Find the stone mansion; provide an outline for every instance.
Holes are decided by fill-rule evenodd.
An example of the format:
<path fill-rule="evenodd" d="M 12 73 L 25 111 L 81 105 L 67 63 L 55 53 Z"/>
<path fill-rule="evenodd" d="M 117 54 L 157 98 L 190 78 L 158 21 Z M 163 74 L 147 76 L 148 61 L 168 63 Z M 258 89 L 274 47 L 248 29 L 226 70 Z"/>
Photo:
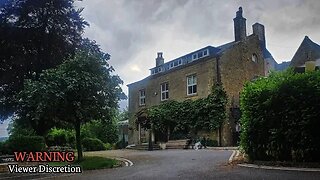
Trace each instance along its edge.
<path fill-rule="evenodd" d="M 253 34 L 247 36 L 246 24 L 246 20 L 243 16 L 243 9 L 240 7 L 234 19 L 234 41 L 218 46 L 206 46 L 177 58 L 166 62 L 164 60 L 162 52 L 159 52 L 155 60 L 155 67 L 150 69 L 150 75 L 141 80 L 128 85 L 129 93 L 129 104 L 128 108 L 130 116 L 129 121 L 129 144 L 139 144 L 147 141 L 150 134 L 153 140 L 157 139 L 151 131 L 142 129 L 136 119 L 143 118 L 144 114 L 137 115 L 140 110 L 159 104 L 164 101 L 169 100 L 183 101 L 189 99 L 205 98 L 210 92 L 212 87 L 217 83 L 221 83 L 228 96 L 227 111 L 227 117 L 219 131 L 211 132 L 207 134 L 210 138 L 218 141 L 223 146 L 235 145 L 234 133 L 239 130 L 238 126 L 239 116 L 239 95 L 245 83 L 258 77 L 267 75 L 275 62 L 271 54 L 266 48 L 265 28 L 261 23 L 252 24 Z"/>

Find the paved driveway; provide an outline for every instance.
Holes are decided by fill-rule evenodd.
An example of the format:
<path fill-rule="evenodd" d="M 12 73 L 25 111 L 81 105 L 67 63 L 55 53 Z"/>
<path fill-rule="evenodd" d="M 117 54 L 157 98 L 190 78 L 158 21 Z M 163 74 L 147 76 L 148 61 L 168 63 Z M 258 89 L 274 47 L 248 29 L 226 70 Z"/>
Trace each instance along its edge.
<path fill-rule="evenodd" d="M 232 151 L 218 150 L 201 150 L 197 151 L 193 150 L 174 150 L 152 151 L 153 152 L 145 151 L 140 151 L 127 150 L 123 151 L 110 151 L 90 153 L 88 155 L 98 154 L 105 156 L 116 156 L 126 158 L 133 161 L 134 165 L 130 167 L 123 167 L 111 169 L 88 171 L 80 175 L 74 175 L 66 177 L 56 177 L 56 179 L 70 179 L 68 180 L 92 179 L 96 180 L 103 179 L 150 179 L 154 180 L 159 179 L 247 179 L 251 180 L 260 179 L 277 179 L 281 180 L 290 179 L 320 179 L 320 173 L 314 172 L 297 172 L 289 171 L 269 170 L 253 169 L 227 165 L 227 163 Z"/>

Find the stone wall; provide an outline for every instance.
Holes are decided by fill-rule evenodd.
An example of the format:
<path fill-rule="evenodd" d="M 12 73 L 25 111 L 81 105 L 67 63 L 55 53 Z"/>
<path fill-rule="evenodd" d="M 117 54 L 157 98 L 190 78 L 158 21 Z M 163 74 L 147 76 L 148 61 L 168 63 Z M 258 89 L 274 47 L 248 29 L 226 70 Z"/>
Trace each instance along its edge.
<path fill-rule="evenodd" d="M 169 100 L 183 101 L 187 99 L 191 99 L 202 98 L 206 97 L 210 92 L 214 81 L 215 83 L 215 73 L 216 71 L 215 58 L 211 57 L 207 57 L 206 59 L 202 59 L 180 67 L 178 67 L 167 72 L 161 73 L 156 75 L 150 76 L 145 79 L 129 85 L 129 106 L 130 118 L 129 122 L 130 126 L 129 136 L 131 136 L 129 139 L 129 143 L 137 143 L 138 139 L 138 132 L 135 124 L 134 123 L 136 117 L 134 117 L 134 112 L 137 112 L 142 109 L 161 103 L 161 96 L 160 85 L 165 82 L 167 82 L 169 86 Z M 187 76 L 194 74 L 197 76 L 197 95 L 187 96 Z M 146 101 L 145 106 L 139 106 L 139 92 L 141 89 L 145 89 L 146 95 Z"/>
<path fill-rule="evenodd" d="M 232 118 L 230 107 L 239 107 L 239 96 L 246 82 L 254 79 L 259 76 L 264 76 L 264 61 L 262 51 L 261 47 L 260 49 L 258 38 L 255 36 L 249 36 L 246 41 L 240 41 L 233 45 L 233 47 L 226 51 L 221 57 L 219 61 L 221 73 L 221 80 L 228 97 L 227 113 L 228 117 L 223 126 L 222 133 L 222 146 L 228 146 L 234 144 L 232 141 L 232 134 L 235 130 L 235 126 L 234 121 L 236 120 Z M 257 58 L 255 63 L 252 59 L 253 54 L 255 54 Z"/>
<path fill-rule="evenodd" d="M 182 101 L 188 99 L 194 99 L 207 97 L 211 90 L 212 85 L 217 81 L 217 59 L 219 63 L 221 80 L 228 97 L 227 113 L 228 117 L 224 123 L 222 129 L 222 146 L 234 145 L 232 134 L 234 132 L 235 128 L 234 120 L 231 115 L 230 110 L 231 107 L 239 107 L 239 94 L 243 88 L 244 84 L 256 77 L 264 75 L 264 62 L 261 48 L 260 47 L 258 37 L 254 35 L 250 35 L 245 41 L 241 41 L 234 43 L 232 47 L 222 53 L 218 58 L 208 57 L 205 59 L 198 60 L 189 64 L 181 66 L 166 72 L 150 76 L 142 80 L 129 85 L 129 110 L 130 114 L 129 127 L 129 144 L 138 143 L 138 130 L 135 124 L 135 113 L 142 109 L 161 103 L 161 96 L 160 85 L 165 82 L 168 82 L 169 86 L 169 99 L 172 100 Z M 197 94 L 192 96 L 187 96 L 187 76 L 191 75 L 196 74 L 197 78 Z M 139 90 L 141 90 L 145 88 L 146 96 L 146 104 L 143 106 L 139 106 Z M 217 132 L 212 132 L 211 136 L 218 139 Z M 256 57 L 256 62 L 253 62 L 252 57 L 254 53 Z"/>

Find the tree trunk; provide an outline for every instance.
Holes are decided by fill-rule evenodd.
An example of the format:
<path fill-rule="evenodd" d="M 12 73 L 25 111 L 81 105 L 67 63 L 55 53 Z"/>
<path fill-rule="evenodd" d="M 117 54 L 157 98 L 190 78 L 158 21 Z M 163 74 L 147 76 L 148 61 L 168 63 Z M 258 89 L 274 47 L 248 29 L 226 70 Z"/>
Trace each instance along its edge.
<path fill-rule="evenodd" d="M 76 137 L 76 146 L 78 153 L 78 161 L 82 159 L 83 157 L 82 148 L 80 134 L 80 121 L 77 121 L 75 125 Z"/>

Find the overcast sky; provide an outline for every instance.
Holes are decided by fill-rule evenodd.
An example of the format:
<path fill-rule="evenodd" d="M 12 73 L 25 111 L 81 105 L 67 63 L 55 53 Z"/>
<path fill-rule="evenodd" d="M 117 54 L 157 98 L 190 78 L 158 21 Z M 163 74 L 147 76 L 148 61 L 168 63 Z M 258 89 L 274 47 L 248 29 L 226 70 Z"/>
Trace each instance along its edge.
<path fill-rule="evenodd" d="M 319 13 L 320 5 L 319 0 L 222 0 L 138 0 L 84 0 L 77 5 L 84 8 L 83 15 L 86 20 L 90 23 L 90 27 L 86 28 L 85 36 L 95 40 L 100 44 L 103 50 L 111 54 L 110 64 L 115 67 L 116 72 L 124 81 L 124 85 L 140 80 L 150 74 L 149 69 L 155 66 L 155 60 L 156 54 L 159 50 L 164 53 L 165 61 L 168 61 L 208 45 L 217 46 L 234 40 L 233 25 L 233 19 L 239 6 L 243 6 L 243 14 L 247 21 L 247 35 L 252 34 L 252 24 L 258 22 L 265 25 L 267 46 L 275 59 L 279 62 L 291 60 L 295 52 L 306 34 L 315 42 L 320 42 L 320 18 Z M 127 94 L 127 87 L 123 85 L 123 89 Z"/>
<path fill-rule="evenodd" d="M 239 6 L 243 6 L 243 15 L 247 20 L 247 35 L 252 34 L 252 24 L 258 22 L 265 25 L 267 47 L 277 62 L 287 61 L 291 59 L 306 34 L 310 39 L 319 44 L 320 42 L 320 18 L 319 14 L 320 4 L 320 0 L 206 0 L 95 0 L 83 0 L 82 2 L 78 2 L 76 6 L 84 8 L 83 16 L 90 25 L 86 30 L 85 35 L 91 39 L 96 40 L 103 50 L 111 55 L 111 60 L 108 62 L 116 69 L 115 73 L 119 75 L 124 82 L 123 90 L 127 94 L 127 84 L 140 80 L 150 74 L 149 69 L 155 66 L 155 61 L 156 53 L 160 51 L 164 53 L 165 62 L 193 51 L 209 45 L 217 46 L 234 40 L 233 27 L 233 19 Z M 126 106 L 126 100 L 120 104 L 122 108 Z"/>

